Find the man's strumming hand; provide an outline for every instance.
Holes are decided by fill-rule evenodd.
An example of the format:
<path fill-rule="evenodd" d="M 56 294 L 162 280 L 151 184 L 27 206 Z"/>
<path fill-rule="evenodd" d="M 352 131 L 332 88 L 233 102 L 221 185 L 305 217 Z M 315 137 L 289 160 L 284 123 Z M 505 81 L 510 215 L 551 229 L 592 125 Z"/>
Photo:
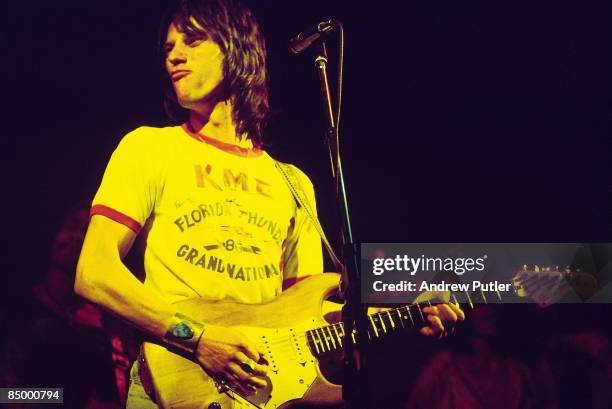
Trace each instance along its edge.
<path fill-rule="evenodd" d="M 231 328 L 212 325 L 206 325 L 206 329 L 199 342 L 195 353 L 196 359 L 210 374 L 223 379 L 233 387 L 237 388 L 240 393 L 248 395 L 255 393 L 257 388 L 266 387 L 266 382 L 264 378 L 268 370 L 267 366 L 259 363 L 264 354 L 263 349 L 240 332 Z"/>

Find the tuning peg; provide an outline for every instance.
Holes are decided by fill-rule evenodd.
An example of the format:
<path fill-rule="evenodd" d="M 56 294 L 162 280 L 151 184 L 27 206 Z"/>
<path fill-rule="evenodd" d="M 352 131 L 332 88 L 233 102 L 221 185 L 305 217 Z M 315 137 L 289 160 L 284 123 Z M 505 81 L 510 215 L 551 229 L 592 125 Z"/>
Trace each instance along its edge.
<path fill-rule="evenodd" d="M 525 264 L 523 266 L 523 270 L 525 271 L 529 270 L 528 266 Z"/>
<path fill-rule="evenodd" d="M 568 264 L 565 268 L 565 272 L 570 273 L 571 273 L 571 269 L 569 265 Z"/>
<path fill-rule="evenodd" d="M 549 272 L 551 270 L 550 267 L 546 267 L 542 269 L 542 271 Z"/>
<path fill-rule="evenodd" d="M 536 272 L 540 272 L 540 267 L 537 265 L 534 266 L 534 271 Z"/>

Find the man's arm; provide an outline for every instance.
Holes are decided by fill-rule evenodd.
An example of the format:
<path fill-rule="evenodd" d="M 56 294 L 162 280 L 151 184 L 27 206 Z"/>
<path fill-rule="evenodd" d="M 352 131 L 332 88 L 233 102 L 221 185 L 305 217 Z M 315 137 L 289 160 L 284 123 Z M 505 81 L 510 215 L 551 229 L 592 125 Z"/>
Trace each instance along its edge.
<path fill-rule="evenodd" d="M 141 330 L 158 339 L 163 340 L 166 333 L 174 321 L 174 317 L 177 312 L 175 308 L 141 283 L 127 268 L 122 261 L 134 242 L 136 234 L 127 227 L 101 215 L 93 215 L 85 239 L 78 264 L 75 285 L 75 292 L 125 319 Z M 253 393 L 256 387 L 262 387 L 266 385 L 263 379 L 267 370 L 265 366 L 257 364 L 263 351 L 239 332 L 229 328 L 205 324 L 205 329 L 194 354 L 201 365 L 211 373 L 225 378 L 246 393 Z M 245 361 L 255 370 L 253 375 L 247 373 L 241 367 Z"/>
<path fill-rule="evenodd" d="M 75 292 L 93 302 L 106 308 L 132 323 L 139 329 L 158 339 L 162 339 L 176 311 L 165 301 L 147 288 L 129 271 L 122 261 L 134 242 L 136 235 L 131 229 L 104 216 L 94 215 L 91 219 L 77 267 L 77 272 L 75 284 Z"/>

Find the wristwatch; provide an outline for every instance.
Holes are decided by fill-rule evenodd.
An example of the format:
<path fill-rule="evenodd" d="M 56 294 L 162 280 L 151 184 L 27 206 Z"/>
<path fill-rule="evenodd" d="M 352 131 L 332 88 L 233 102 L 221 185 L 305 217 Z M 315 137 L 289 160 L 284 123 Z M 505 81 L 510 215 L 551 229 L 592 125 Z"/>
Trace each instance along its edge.
<path fill-rule="evenodd" d="M 204 325 L 200 322 L 194 320 L 180 313 L 176 313 L 172 318 L 172 320 L 164 337 L 164 342 L 191 354 L 195 353 L 199 341 L 205 330 Z"/>

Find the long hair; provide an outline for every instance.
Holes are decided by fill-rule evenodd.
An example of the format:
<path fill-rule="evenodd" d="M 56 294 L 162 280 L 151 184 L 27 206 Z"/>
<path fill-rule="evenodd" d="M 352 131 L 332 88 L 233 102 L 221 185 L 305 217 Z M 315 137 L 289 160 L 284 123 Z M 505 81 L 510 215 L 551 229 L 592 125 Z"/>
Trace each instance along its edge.
<path fill-rule="evenodd" d="M 223 87 L 233 105 L 232 115 L 238 135 L 246 134 L 256 147 L 263 145 L 263 132 L 269 112 L 268 89 L 268 80 L 266 66 L 266 51 L 264 38 L 251 11 L 237 0 L 179 0 L 165 13 L 160 27 L 158 48 L 161 58 L 166 58 L 163 46 L 167 35 L 168 28 L 173 21 L 178 24 L 177 29 L 182 32 L 203 35 L 215 42 L 224 54 L 223 69 Z M 170 80 L 166 75 L 164 108 L 172 120 L 183 123 L 187 118 L 189 111 L 179 105 Z"/>

